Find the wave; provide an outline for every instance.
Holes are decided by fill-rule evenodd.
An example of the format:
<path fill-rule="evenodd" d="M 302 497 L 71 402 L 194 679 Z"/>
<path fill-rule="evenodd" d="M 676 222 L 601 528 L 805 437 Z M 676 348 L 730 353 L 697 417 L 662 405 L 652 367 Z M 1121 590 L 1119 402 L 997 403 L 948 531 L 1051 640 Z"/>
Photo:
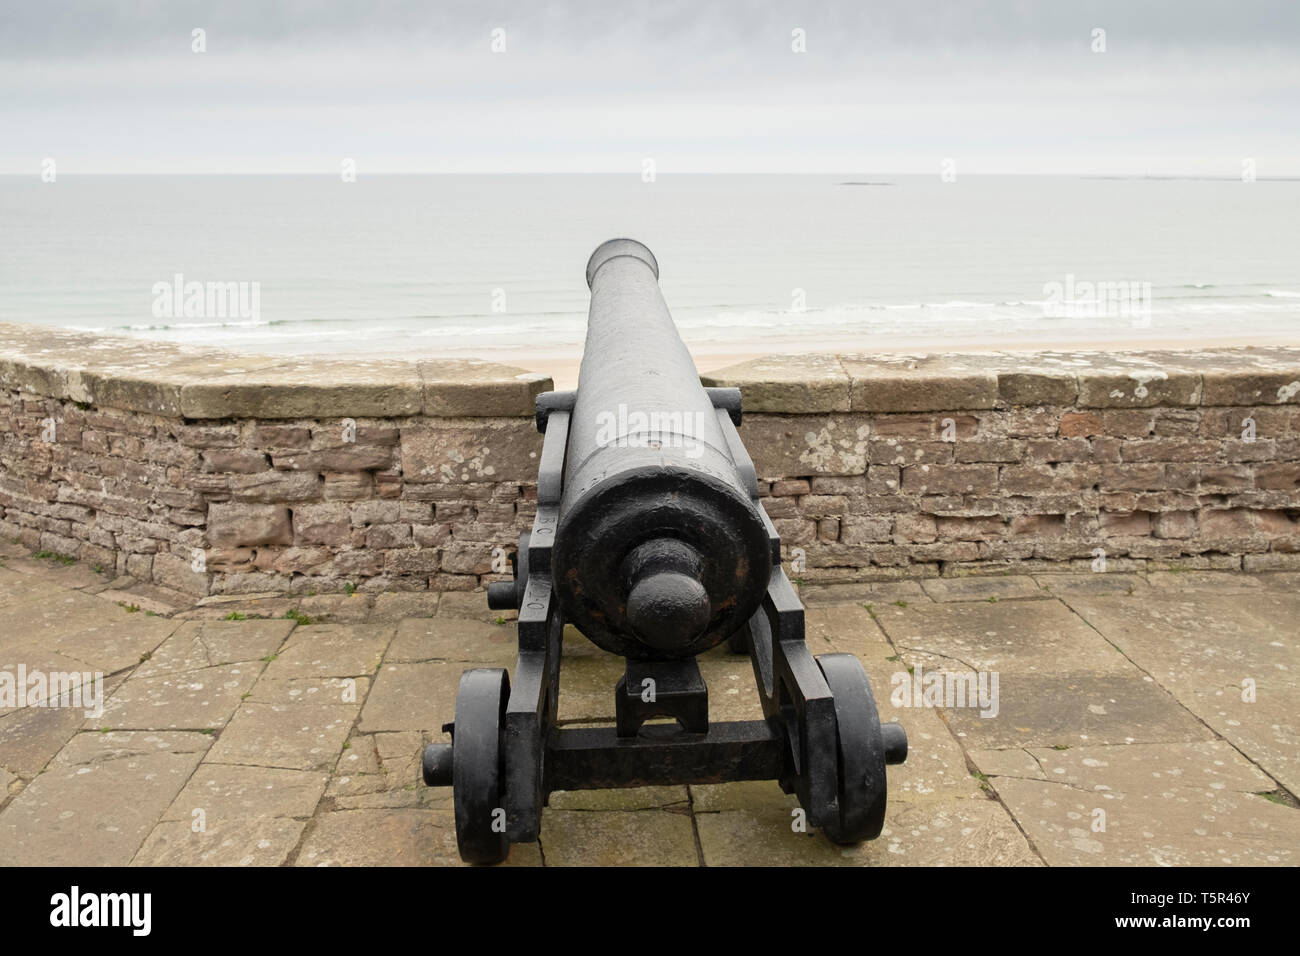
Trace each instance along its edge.
<path fill-rule="evenodd" d="M 499 313 L 462 310 L 439 313 L 412 310 L 408 313 L 357 316 L 283 313 L 251 319 L 191 320 L 138 322 L 125 315 L 91 321 L 55 323 L 87 334 L 119 333 L 202 344 L 213 343 L 257 347 L 258 342 L 306 345 L 317 339 L 336 342 L 348 339 L 425 341 L 438 346 L 499 346 L 517 341 L 550 341 L 567 345 L 581 342 L 586 335 L 587 309 L 553 309 Z M 673 308 L 674 319 L 682 334 L 692 340 L 733 339 L 744 334 L 759 340 L 791 335 L 922 334 L 940 336 L 953 329 L 969 335 L 984 326 L 992 333 L 1038 328 L 1092 328 L 1123 320 L 1124 316 L 1046 314 L 1046 299 L 965 298 L 958 295 L 915 301 L 842 302 L 809 307 L 799 311 L 743 301 L 743 296 L 720 304 L 696 303 Z M 1208 283 L 1157 288 L 1145 303 L 1154 322 L 1165 327 L 1246 321 L 1300 324 L 1300 290 L 1255 287 L 1245 294 L 1229 295 L 1230 285 L 1208 294 L 1178 294 L 1178 290 L 1217 288 Z M 301 303 L 305 312 L 313 303 Z"/>

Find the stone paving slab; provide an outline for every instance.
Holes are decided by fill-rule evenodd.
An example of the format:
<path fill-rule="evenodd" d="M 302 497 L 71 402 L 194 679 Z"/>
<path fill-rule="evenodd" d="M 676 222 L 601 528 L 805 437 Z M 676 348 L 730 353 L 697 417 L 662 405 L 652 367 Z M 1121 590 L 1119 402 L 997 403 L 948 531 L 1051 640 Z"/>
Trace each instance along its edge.
<path fill-rule="evenodd" d="M 327 624 L 297 627 L 266 670 L 266 677 L 277 679 L 300 677 L 339 677 L 373 675 L 377 670 L 394 632 L 394 625 L 376 624 L 349 625 Z"/>
<path fill-rule="evenodd" d="M 1146 578 L 1151 587 L 1162 591 L 1184 593 L 1191 591 L 1208 590 L 1224 593 L 1251 592 L 1262 588 L 1262 582 L 1249 575 L 1223 571 L 1190 570 L 1177 572 L 1171 571 L 1150 572 Z"/>
<path fill-rule="evenodd" d="M 235 821 L 223 820 L 202 832 L 195 832 L 191 821 L 162 821 L 155 827 L 130 865 L 137 866 L 276 866 L 285 864 L 288 856 L 299 843 L 308 821 L 261 816 Z"/>
<path fill-rule="evenodd" d="M 1293 793 L 1300 791 L 1300 647 L 1295 639 L 1300 630 L 1300 594 L 1262 590 L 1241 597 L 1221 592 L 1148 599 L 1136 607 L 1107 598 L 1076 602 L 1078 612 L 1094 626 L 1107 633 L 1124 652 L 1210 727 L 1241 747 Z M 1244 699 L 1253 688 L 1253 701 Z"/>
<path fill-rule="evenodd" d="M 435 616 L 442 596 L 441 592 L 392 592 L 376 595 L 373 610 L 368 620 L 397 623 L 409 619 L 423 619 Z"/>
<path fill-rule="evenodd" d="M 699 659 L 699 666 L 709 691 L 709 719 L 719 721 L 763 720 L 761 704 L 757 694 L 753 667 L 749 656 L 728 655 Z M 605 696 L 611 699 L 605 709 L 612 711 L 612 696 L 606 691 Z M 593 696 L 598 696 L 598 692 L 593 692 Z"/>
<path fill-rule="evenodd" d="M 1098 800 L 1052 783 L 1012 780 L 1001 785 L 998 791 L 1049 866 L 1137 866 L 1296 865 L 1294 809 L 1277 806 L 1258 796 L 1222 794 L 1145 801 L 1141 807 L 1121 804 L 1108 815 L 1105 835 L 1089 831 Z M 1279 838 L 1291 840 L 1291 844 L 1279 843 Z"/>
<path fill-rule="evenodd" d="M 1031 602 L 964 603 L 875 607 L 872 612 L 908 664 L 934 670 L 996 671 L 1002 673 L 1059 675 L 1063 672 L 1139 676 L 1132 664 L 1104 638 L 1059 601 L 1048 600 Z"/>
<path fill-rule="evenodd" d="M 202 603 L 177 612 L 173 617 L 180 620 L 215 621 L 229 620 L 231 613 L 241 615 L 245 619 L 284 619 L 289 612 L 298 612 L 301 598 L 281 595 L 262 597 L 239 595 L 215 595 L 202 600 L 206 602 L 224 598 L 227 603 Z"/>
<path fill-rule="evenodd" d="M 283 769 L 203 764 L 170 806 L 132 861 L 132 865 L 278 865 L 284 863 L 296 846 L 323 793 L 327 778 L 324 773 Z"/>
<path fill-rule="evenodd" d="M 799 806 L 796 795 L 783 793 L 776 781 L 741 781 L 722 784 L 693 784 L 688 787 L 694 809 L 697 814 L 740 810 L 783 808 L 788 811 Z"/>
<path fill-rule="evenodd" d="M 1300 854 L 1300 813 L 1260 797 L 1276 784 L 1224 740 L 1190 744 L 1163 744 L 976 752 L 971 755 L 1050 865 L 1295 865 Z"/>
<path fill-rule="evenodd" d="M 878 603 L 888 603 L 897 600 L 921 601 L 929 598 L 918 581 L 895 581 L 891 582 L 873 582 L 818 585 L 810 585 L 800 588 L 800 598 L 808 608 L 830 605 Z"/>
<path fill-rule="evenodd" d="M 884 658 L 892 653 L 889 642 L 870 610 L 864 604 L 808 608 L 805 613 L 805 640 L 814 656 L 829 653 L 877 654 Z"/>
<path fill-rule="evenodd" d="M 212 762 L 306 770 L 328 770 L 334 766 L 354 721 L 358 709 L 356 705 L 299 703 L 278 704 L 244 701 L 233 719 L 226 725 L 209 758 Z"/>
<path fill-rule="evenodd" d="M 82 669 L 88 668 L 110 674 L 137 665 L 145 654 L 151 653 L 179 626 L 179 622 L 163 617 L 151 617 L 141 612 L 131 612 L 75 590 L 59 590 L 56 595 L 40 594 L 34 599 L 3 609 L 7 636 L 6 647 L 12 652 L 24 648 L 37 648 L 79 661 Z"/>
<path fill-rule="evenodd" d="M 571 656 L 566 645 L 560 677 L 559 721 L 563 723 L 590 721 L 612 722 L 614 718 L 614 702 L 613 689 L 626 670 L 623 659 L 607 654 L 587 654 Z M 716 688 L 710 683 L 710 715 L 715 706 L 735 705 L 736 701 L 726 691 L 744 671 L 720 657 L 699 658 L 701 671 L 709 682 L 709 667 L 713 668 L 712 674 L 720 674 L 729 686 Z"/>
<path fill-rule="evenodd" d="M 405 619 L 397 624 L 395 637 L 390 645 L 385 660 L 391 662 L 454 661 L 485 666 L 490 662 L 495 666 L 512 667 L 517 653 L 517 643 L 514 626 L 503 626 L 475 620 L 441 617 Z"/>
<path fill-rule="evenodd" d="M 1261 573 L 1253 576 L 1262 583 L 1263 588 L 1270 590 L 1279 590 L 1291 593 L 1300 593 L 1300 571 L 1282 571 L 1284 572 Z"/>
<path fill-rule="evenodd" d="M 38 579 L 43 585 L 67 589 L 83 590 L 92 593 L 111 586 L 114 577 L 109 573 L 98 572 L 81 562 L 66 563 L 61 559 L 38 558 L 25 554 L 4 557 L 4 567 L 0 570 L 22 574 Z M 36 587 L 36 581 L 29 581 L 29 587 Z"/>
<path fill-rule="evenodd" d="M 337 865 L 360 866 L 464 866 L 457 853 L 452 813 L 447 810 L 401 809 L 368 809 L 364 810 L 341 810 L 323 813 L 315 819 L 300 848 L 295 863 L 299 866 L 324 866 Z M 541 864 L 541 849 L 537 843 L 514 846 L 505 866 L 534 866 Z"/>
<path fill-rule="evenodd" d="M 336 809 L 374 809 L 408 807 L 451 809 L 453 805 L 451 791 L 441 788 L 426 788 L 420 784 L 420 758 L 424 740 L 422 734 L 413 732 L 394 732 L 370 734 L 354 734 L 347 743 L 325 793 Z"/>
<path fill-rule="evenodd" d="M 843 848 L 798 827 L 797 801 L 772 782 L 555 793 L 545 811 L 541 842 L 513 847 L 509 865 L 888 865 L 1297 864 L 1300 841 L 1297 622 L 1300 618 L 1300 573 L 1227 573 L 1200 569 L 1139 572 L 1108 571 L 885 581 L 807 588 L 806 637 L 813 654 L 853 653 L 871 678 L 882 720 L 901 721 L 909 735 L 909 760 L 889 770 L 889 810 L 881 839 Z M 132 863 L 136 865 L 457 865 L 451 792 L 420 783 L 420 751 L 453 718 L 459 677 L 470 666 L 514 667 L 514 614 L 487 610 L 484 593 L 212 597 L 167 617 L 129 610 L 134 582 L 16 553 L 0 570 L 0 669 L 105 670 L 105 713 L 92 719 L 73 706 L 0 706 L 0 858 L 17 862 Z M 613 720 L 613 688 L 625 665 L 567 627 L 561 681 L 560 721 L 573 726 Z M 761 717 L 751 663 L 721 645 L 700 656 L 714 721 Z M 996 706 L 910 696 L 919 675 L 969 671 L 998 677 Z M 163 594 L 159 607 L 194 599 Z M 1247 677 L 1255 699 L 1242 700 Z"/>
<path fill-rule="evenodd" d="M 888 768 L 888 786 L 890 795 L 912 795 L 918 797 L 937 795 L 972 796 L 979 792 L 978 782 L 970 775 L 965 751 L 945 720 L 943 712 L 932 708 L 893 708 L 883 690 L 875 692 L 883 720 L 901 723 L 907 733 L 909 744 L 909 756 L 904 764 Z M 880 684 L 869 669 L 874 688 Z"/>
<path fill-rule="evenodd" d="M 1087 746 L 1071 748 L 1031 748 L 970 752 L 971 759 L 985 775 L 1016 777 L 1056 782 L 1070 787 L 1101 792 L 1141 790 L 1147 788 L 1166 796 L 1179 789 L 1204 791 L 1229 789 L 1250 793 L 1265 792 L 1272 781 L 1224 740 L 1192 743 L 1158 744 L 1137 744 L 1121 746 Z"/>
<path fill-rule="evenodd" d="M 946 723 L 964 748 L 997 749 L 1012 747 L 1067 747 L 1091 745 L 1197 741 L 1212 738 L 1214 733 L 1170 695 L 1155 685 L 1126 675 L 1081 673 L 1060 675 L 1008 675 L 1001 683 L 997 716 L 983 717 L 973 707 L 945 710 Z"/>
<path fill-rule="evenodd" d="M 488 608 L 485 591 L 469 592 L 450 591 L 442 593 L 437 610 L 437 616 L 441 617 L 474 620 L 492 624 L 517 620 L 517 612 L 512 610 L 495 610 Z"/>
<path fill-rule="evenodd" d="M 242 698 L 252 703 L 262 703 L 275 705 L 292 704 L 354 705 L 366 699 L 372 680 L 366 677 L 348 678 L 278 678 L 265 676 Z"/>
<path fill-rule="evenodd" d="M 440 739 L 442 724 L 454 721 L 456 692 L 466 664 L 451 662 L 420 662 L 416 663 L 387 663 L 382 666 L 362 709 L 359 730 L 365 733 L 396 731 L 436 732 Z"/>
<path fill-rule="evenodd" d="M 191 671 L 208 667 L 256 661 L 269 657 L 277 652 L 296 625 L 293 620 L 198 621 L 183 624 L 136 670 L 135 677 L 152 677 L 167 673 Z"/>
<path fill-rule="evenodd" d="M 127 865 L 164 810 L 184 786 L 213 740 L 200 733 L 159 733 L 142 731 L 121 733 L 82 733 L 75 736 L 40 775 L 6 806 L 0 817 L 0 858 L 14 866 L 76 866 Z"/>
<path fill-rule="evenodd" d="M 1045 599 L 1050 597 L 1032 577 L 1025 575 L 1013 576 L 978 576 L 951 578 L 932 578 L 919 582 L 924 592 L 936 602 L 977 601 L 992 601 L 1016 599 Z"/>
<path fill-rule="evenodd" d="M 103 680 L 110 679 L 83 661 L 36 645 L 20 644 L 0 649 L 0 672 L 11 675 L 11 683 L 8 690 L 12 697 L 12 706 L 3 707 L 0 716 L 11 714 L 20 709 L 19 705 L 34 706 L 46 701 L 54 701 L 66 694 L 95 694 L 97 672 Z M 19 687 L 20 679 L 23 685 L 20 695 Z"/>
<path fill-rule="evenodd" d="M 146 616 L 169 616 L 186 604 L 184 600 L 168 600 L 142 585 L 134 585 L 126 590 L 110 587 L 96 592 L 96 597 L 105 602 L 126 610 L 130 613 L 144 612 Z"/>
<path fill-rule="evenodd" d="M 1040 860 L 1005 809 L 996 801 L 985 799 L 931 799 L 893 798 L 887 811 L 885 828 L 877 840 L 850 847 L 833 844 L 816 832 L 795 832 L 791 811 L 783 807 L 764 807 L 696 814 L 703 857 L 707 866 L 947 866 L 978 865 L 991 866 L 1042 865 Z"/>
<path fill-rule="evenodd" d="M 261 674 L 263 665 L 259 662 L 226 665 L 142 677 L 135 675 L 127 679 L 108 701 L 101 716 L 86 718 L 85 729 L 130 729 L 153 730 L 182 729 L 218 729 L 226 725 L 238 707 L 244 694 L 249 693 Z"/>
<path fill-rule="evenodd" d="M 29 780 L 38 774 L 50 761 L 81 729 L 86 719 L 84 707 L 50 707 L 30 706 L 12 712 L 0 718 L 0 767 L 21 778 Z M 105 679 L 104 694 L 110 697 L 125 678 L 125 674 Z M 0 670 L 4 670 L 6 665 L 0 664 Z"/>
<path fill-rule="evenodd" d="M 1093 594 L 1134 594 L 1149 587 L 1145 578 L 1140 575 L 1120 572 L 1095 573 L 1091 572 L 1073 573 L 1058 573 L 1033 574 L 1033 580 L 1050 596 L 1062 598 Z"/>
<path fill-rule="evenodd" d="M 543 811 L 540 845 L 547 866 L 694 866 L 698 863 L 692 817 L 687 813 L 669 809 L 651 809 L 601 813 L 549 808 Z"/>
<path fill-rule="evenodd" d="M 0 611 L 19 609 L 51 599 L 56 599 L 63 595 L 67 589 L 47 575 L 43 573 L 44 569 L 34 562 L 30 568 L 16 567 L 14 559 L 10 559 L 0 570 Z M 6 614 L 6 620 L 10 620 Z"/>

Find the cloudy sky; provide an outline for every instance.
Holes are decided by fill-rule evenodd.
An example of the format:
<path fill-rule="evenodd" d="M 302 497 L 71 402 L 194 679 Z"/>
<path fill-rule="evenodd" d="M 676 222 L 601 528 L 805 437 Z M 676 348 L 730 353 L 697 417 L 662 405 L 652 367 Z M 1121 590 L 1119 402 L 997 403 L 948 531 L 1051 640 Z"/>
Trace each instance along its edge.
<path fill-rule="evenodd" d="M 1300 4 L 1292 0 L 1082 0 L 1074 3 L 1001 0 L 835 0 L 831 2 L 621 2 L 617 0 L 360 2 L 84 2 L 0 0 L 0 173 L 38 175 L 43 158 L 56 158 L 59 173 L 338 173 L 342 158 L 354 158 L 359 172 L 639 172 L 643 158 L 653 158 L 660 172 L 936 173 L 949 157 L 965 173 L 1240 176 L 1243 159 L 1253 159 L 1260 177 L 1300 175 Z M 203 29 L 206 52 L 193 52 L 195 29 Z M 795 30 L 802 30 L 806 52 L 793 51 Z"/>

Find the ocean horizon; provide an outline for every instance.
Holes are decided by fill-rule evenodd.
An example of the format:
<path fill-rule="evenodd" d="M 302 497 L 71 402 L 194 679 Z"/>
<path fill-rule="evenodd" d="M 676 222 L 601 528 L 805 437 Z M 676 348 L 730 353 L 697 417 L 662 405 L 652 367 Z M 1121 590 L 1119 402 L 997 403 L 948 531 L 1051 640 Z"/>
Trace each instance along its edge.
<path fill-rule="evenodd" d="M 336 175 L 62 175 L 47 183 L 36 177 L 0 177 L 0 319 L 270 354 L 390 355 L 484 354 L 525 351 L 561 357 L 580 353 L 586 326 L 585 260 L 598 243 L 617 234 L 640 239 L 660 258 L 662 288 L 685 342 L 699 353 L 753 353 L 835 348 L 1053 347 L 1069 341 L 1193 346 L 1205 340 L 1251 343 L 1300 338 L 1300 224 L 1286 210 L 1300 209 L 1300 180 L 1082 176 L 931 176 L 848 173 L 811 175 L 701 173 L 640 177 L 608 174 L 360 174 L 351 183 Z"/>

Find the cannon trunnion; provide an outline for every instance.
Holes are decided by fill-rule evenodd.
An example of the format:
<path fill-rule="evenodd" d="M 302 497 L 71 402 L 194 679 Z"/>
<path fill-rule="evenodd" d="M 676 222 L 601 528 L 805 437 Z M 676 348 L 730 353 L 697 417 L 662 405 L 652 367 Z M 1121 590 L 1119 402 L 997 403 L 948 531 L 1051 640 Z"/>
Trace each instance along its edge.
<path fill-rule="evenodd" d="M 617 238 L 601 245 L 588 261 L 587 280 L 592 294 L 586 345 L 576 392 L 548 392 L 537 398 L 537 426 L 545 434 L 538 478 L 538 507 L 532 530 L 520 535 L 512 581 L 489 586 L 490 607 L 518 609 L 519 654 L 512 683 L 504 668 L 473 669 L 462 674 L 449 743 L 431 743 L 423 753 L 423 777 L 428 786 L 453 786 L 458 845 L 463 860 L 476 863 L 500 863 L 513 843 L 537 840 L 544 806 L 552 791 L 772 779 L 798 798 L 810 823 L 838 843 L 853 843 L 880 835 L 886 804 L 885 765 L 905 760 L 908 740 L 899 724 L 881 724 L 868 679 L 856 657 L 846 654 L 811 655 L 804 640 L 802 605 L 780 565 L 780 539 L 759 502 L 754 468 L 736 430 L 742 419 L 739 389 L 704 389 L 659 291 L 657 262 L 645 245 Z M 614 727 L 562 728 L 557 726 L 562 631 L 568 622 L 601 648 L 625 657 L 627 669 L 615 688 Z M 722 642 L 751 657 L 764 720 L 717 723 L 708 720 L 708 693 L 694 656 Z"/>

